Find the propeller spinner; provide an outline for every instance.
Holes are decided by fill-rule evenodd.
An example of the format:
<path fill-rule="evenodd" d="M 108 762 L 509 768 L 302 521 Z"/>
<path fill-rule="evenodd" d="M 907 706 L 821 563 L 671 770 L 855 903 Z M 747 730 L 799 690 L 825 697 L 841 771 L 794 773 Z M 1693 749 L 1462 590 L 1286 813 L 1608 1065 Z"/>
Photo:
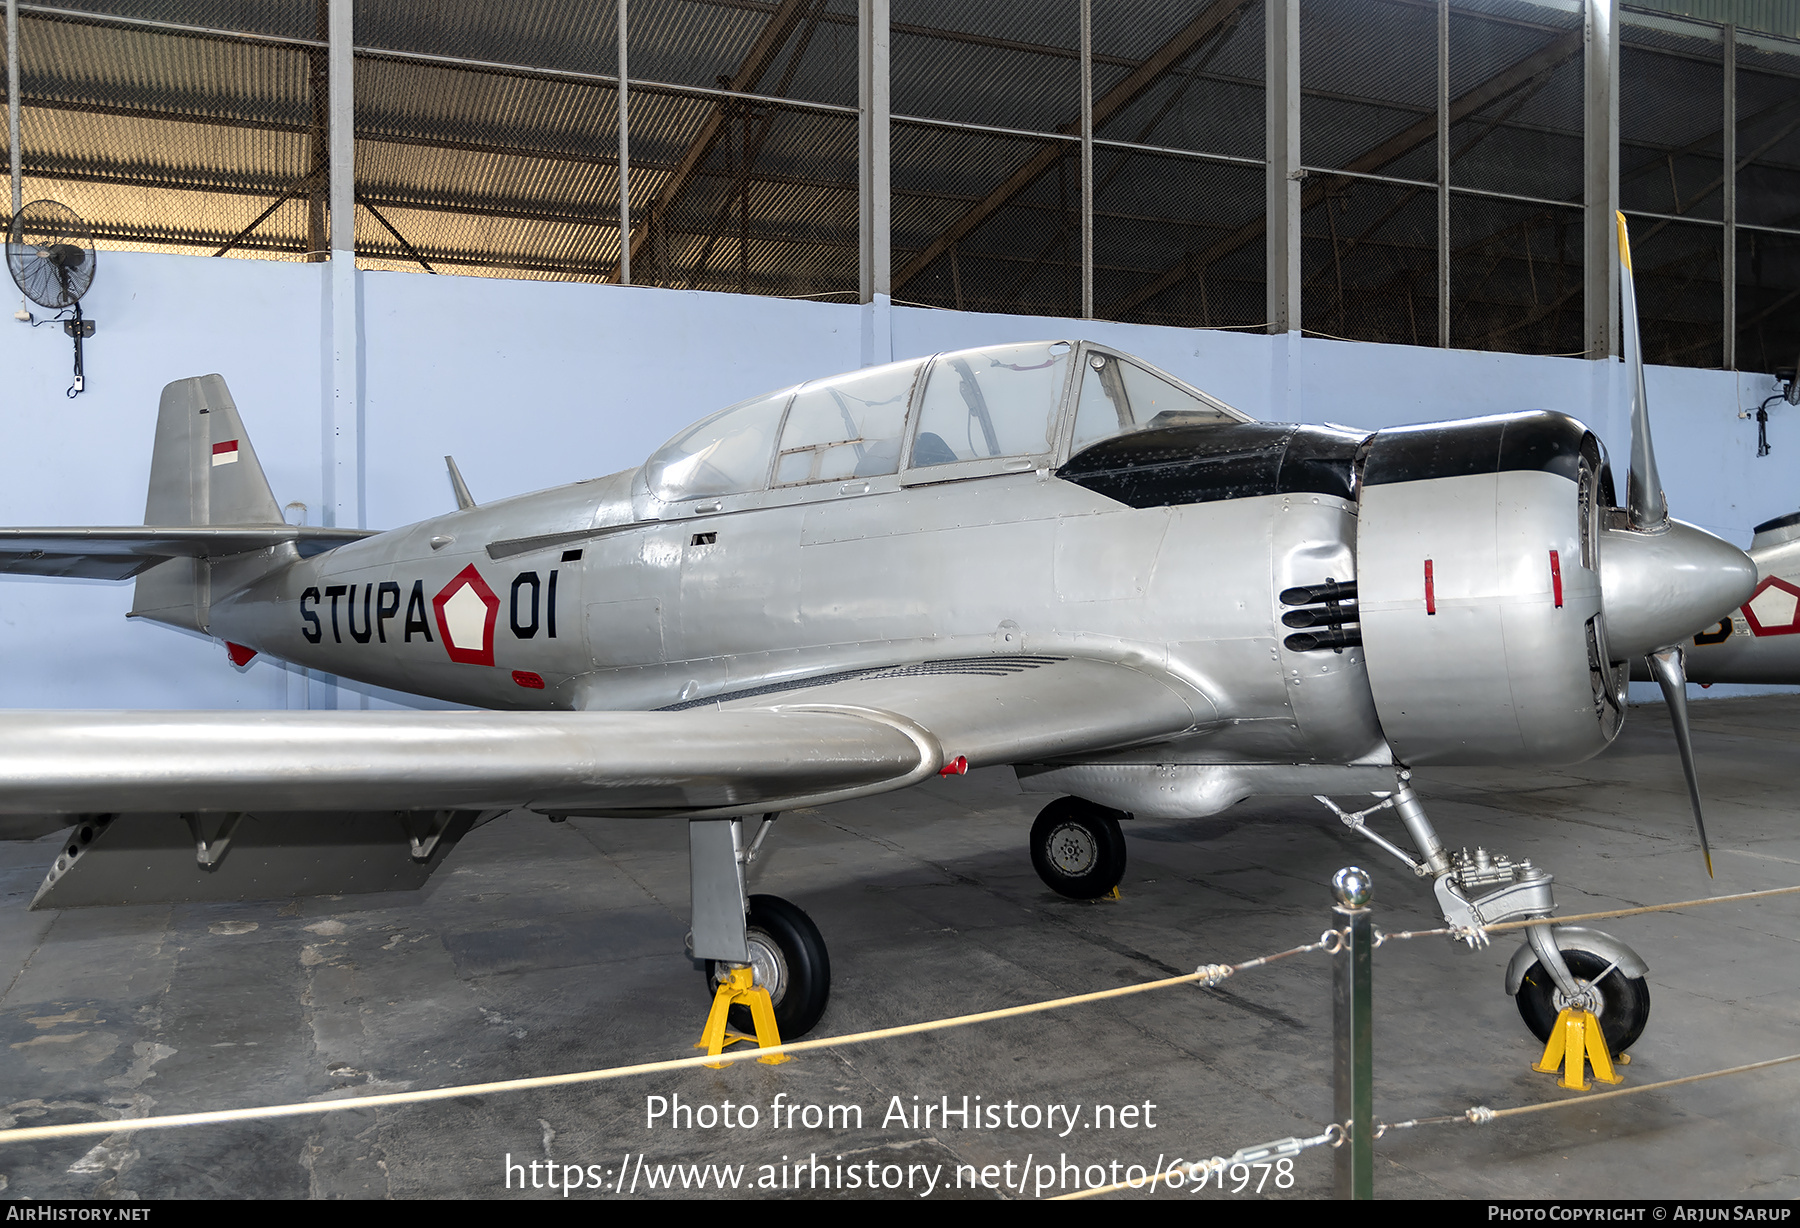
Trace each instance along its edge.
<path fill-rule="evenodd" d="M 1693 632 L 1747 602 L 1758 580 L 1755 565 L 1744 552 L 1703 530 L 1670 518 L 1655 459 L 1648 416 L 1641 343 L 1626 219 L 1616 214 L 1622 283 L 1621 321 L 1632 391 L 1630 466 L 1623 522 L 1604 525 L 1600 538 L 1600 560 L 1608 645 L 1615 659 L 1645 656 L 1668 704 L 1686 778 L 1698 836 L 1710 877 L 1713 870 L 1704 824 L 1688 719 L 1683 644 Z"/>

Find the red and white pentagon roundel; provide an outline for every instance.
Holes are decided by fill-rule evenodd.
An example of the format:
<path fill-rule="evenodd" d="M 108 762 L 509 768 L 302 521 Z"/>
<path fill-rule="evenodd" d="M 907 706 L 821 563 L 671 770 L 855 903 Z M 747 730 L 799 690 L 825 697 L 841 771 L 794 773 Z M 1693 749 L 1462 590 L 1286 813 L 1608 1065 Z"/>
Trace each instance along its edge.
<path fill-rule="evenodd" d="M 1767 636 L 1800 633 L 1800 587 L 1776 577 L 1769 577 L 1762 580 L 1750 599 L 1741 609 L 1754 636 Z"/>
<path fill-rule="evenodd" d="M 500 601 L 471 563 L 459 573 L 431 600 L 445 649 L 453 662 L 490 666 L 494 665 L 494 635 Z"/>

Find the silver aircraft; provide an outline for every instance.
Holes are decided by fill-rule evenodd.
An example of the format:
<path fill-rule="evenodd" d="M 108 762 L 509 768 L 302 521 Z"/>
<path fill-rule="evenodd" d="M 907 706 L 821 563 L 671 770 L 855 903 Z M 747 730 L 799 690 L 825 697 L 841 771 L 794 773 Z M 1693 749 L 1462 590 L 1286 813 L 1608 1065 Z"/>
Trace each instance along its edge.
<path fill-rule="evenodd" d="M 240 664 L 259 652 L 344 678 L 470 705 L 478 711 L 0 712 L 0 812 L 72 829 L 34 902 L 38 907 L 417 887 L 468 829 L 506 812 L 683 819 L 691 836 L 692 952 L 718 976 L 747 963 L 771 993 L 783 1036 L 804 1035 L 825 1010 L 830 964 L 819 931 L 794 904 L 745 892 L 745 867 L 778 812 L 882 792 L 973 767 L 1011 765 L 1025 789 L 1052 795 L 1030 832 L 1031 858 L 1047 885 L 1076 899 L 1107 894 L 1126 868 L 1121 819 L 1209 816 L 1253 795 L 1313 795 L 1432 884 L 1444 917 L 1480 942 L 1482 924 L 1553 914 L 1551 875 L 1525 861 L 1445 849 L 1408 781 L 1415 765 L 1573 763 L 1599 752 L 1619 733 L 1630 660 L 1650 656 L 1680 717 L 1682 644 L 1748 599 L 1756 571 L 1739 549 L 1667 516 L 1640 394 L 1623 507 L 1598 438 L 1572 417 L 1534 411 L 1373 431 L 1259 422 L 1139 360 L 1086 340 L 988 346 L 860 370 L 751 398 L 684 430 L 636 470 L 478 506 L 451 467 L 458 510 L 388 533 L 286 526 L 223 380 L 213 375 L 171 383 L 162 396 L 144 527 L 0 530 L 0 568 L 27 574 L 136 579 L 134 615 L 219 638 Z M 1539 925 L 1511 963 L 1505 984 L 1540 1038 L 1570 1002 L 1596 1009 L 1616 1053 L 1635 1040 L 1649 1011 L 1643 958 L 1600 931 Z M 1414 851 L 1375 834 L 1369 816 L 1395 811 Z M 1326 798 L 1373 793 L 1376 805 L 1351 815 Z"/>

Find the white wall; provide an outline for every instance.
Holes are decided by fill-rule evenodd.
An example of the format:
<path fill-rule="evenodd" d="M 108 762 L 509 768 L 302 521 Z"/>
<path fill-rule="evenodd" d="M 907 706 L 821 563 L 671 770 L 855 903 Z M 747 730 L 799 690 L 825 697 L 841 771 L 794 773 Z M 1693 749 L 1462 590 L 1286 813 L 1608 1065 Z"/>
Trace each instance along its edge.
<path fill-rule="evenodd" d="M 365 481 L 369 526 L 396 527 L 454 506 L 441 457 L 455 455 L 477 501 L 563 483 L 632 466 L 686 423 L 747 395 L 860 364 L 865 307 L 641 288 L 361 272 Z M 139 524 L 159 393 L 167 381 L 217 370 L 227 379 L 280 502 L 303 501 L 320 523 L 327 266 L 107 252 L 83 309 L 98 325 L 86 349 L 88 392 L 67 400 L 72 343 L 52 324 L 35 329 L 0 318 L 0 359 L 7 373 L 6 446 L 0 450 L 0 525 Z M 1261 419 L 1332 421 L 1364 428 L 1525 408 L 1563 409 L 1591 423 L 1606 440 L 1621 476 L 1629 433 L 1619 364 L 1144 326 L 893 307 L 888 317 L 895 358 L 1010 340 L 1081 336 L 1134 351 Z M 238 671 L 210 641 L 126 619 L 131 585 L 0 576 L 0 707 L 278 707 L 306 703 L 306 692 L 284 667 L 260 658 Z M 1648 376 L 1662 472 L 1674 514 L 1744 544 L 1754 523 L 1800 507 L 1800 486 L 1791 479 L 1800 433 L 1782 412 L 1769 425 L 1774 456 L 1755 459 L 1755 424 L 1735 417 L 1771 391 L 1769 377 L 1654 367 Z M 347 695 L 349 704 L 399 699 Z"/>

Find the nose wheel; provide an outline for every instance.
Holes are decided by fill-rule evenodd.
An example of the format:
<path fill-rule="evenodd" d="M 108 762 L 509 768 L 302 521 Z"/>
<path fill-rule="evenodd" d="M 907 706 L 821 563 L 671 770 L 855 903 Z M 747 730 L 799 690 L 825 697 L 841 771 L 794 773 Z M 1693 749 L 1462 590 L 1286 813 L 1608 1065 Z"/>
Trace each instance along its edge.
<path fill-rule="evenodd" d="M 1645 977 L 1629 977 L 1615 962 L 1591 951 L 1568 947 L 1565 942 L 1560 953 L 1576 983 L 1577 993 L 1572 996 L 1558 987 L 1541 962 L 1534 959 L 1522 977 L 1515 999 L 1522 1021 L 1540 1041 L 1548 1042 L 1562 1010 L 1571 1008 L 1588 1010 L 1598 1021 L 1610 1053 L 1622 1054 L 1642 1035 L 1650 1012 L 1650 997 Z"/>
<path fill-rule="evenodd" d="M 1096 899 L 1109 893 L 1122 881 L 1127 859 L 1126 848 L 1119 822 L 1122 813 L 1077 798 L 1067 797 L 1054 800 L 1040 812 L 1031 830 L 1030 843 L 1032 862 L 1041 880 L 1054 891 L 1070 899 Z"/>

